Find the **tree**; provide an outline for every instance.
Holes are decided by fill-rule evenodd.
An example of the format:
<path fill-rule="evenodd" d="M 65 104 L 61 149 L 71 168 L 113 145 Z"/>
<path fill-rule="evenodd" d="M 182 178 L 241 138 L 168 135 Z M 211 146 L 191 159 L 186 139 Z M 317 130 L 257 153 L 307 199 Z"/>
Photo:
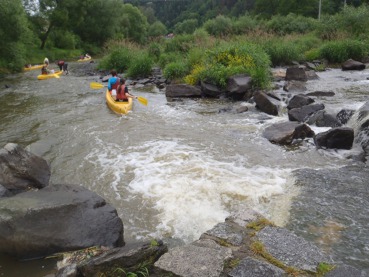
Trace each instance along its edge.
<path fill-rule="evenodd" d="M 191 34 L 195 31 L 198 26 L 198 20 L 196 19 L 188 19 L 181 22 L 177 23 L 174 28 L 174 32 L 180 34 Z"/>
<path fill-rule="evenodd" d="M 28 29 L 28 24 L 26 15 L 21 0 L 1 0 L 0 5 L 0 71 L 6 71 L 5 69 L 12 71 L 12 72 L 19 71 L 24 67 L 26 53 L 25 50 L 26 45 L 31 41 L 31 34 Z"/>
<path fill-rule="evenodd" d="M 146 17 L 142 14 L 138 8 L 133 6 L 130 4 L 124 4 L 123 6 L 119 24 L 120 30 L 123 33 L 124 37 L 138 43 L 144 43 L 146 39 L 147 33 L 148 25 Z"/>

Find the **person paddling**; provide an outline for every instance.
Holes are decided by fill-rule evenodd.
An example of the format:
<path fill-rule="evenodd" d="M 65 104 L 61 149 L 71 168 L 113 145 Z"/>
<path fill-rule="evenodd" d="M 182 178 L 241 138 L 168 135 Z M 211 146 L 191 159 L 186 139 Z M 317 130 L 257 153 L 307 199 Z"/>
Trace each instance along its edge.
<path fill-rule="evenodd" d="M 125 79 L 120 79 L 120 83 L 117 89 L 116 101 L 128 101 L 128 98 L 132 98 L 136 99 L 139 97 L 131 95 L 128 91 L 128 89 L 126 85 L 125 84 Z"/>
<path fill-rule="evenodd" d="M 120 79 L 117 75 L 117 72 L 115 70 L 111 70 L 111 75 L 113 76 L 109 78 L 108 83 L 108 89 L 114 100 L 116 99 L 117 91 L 117 89 L 120 83 Z"/>

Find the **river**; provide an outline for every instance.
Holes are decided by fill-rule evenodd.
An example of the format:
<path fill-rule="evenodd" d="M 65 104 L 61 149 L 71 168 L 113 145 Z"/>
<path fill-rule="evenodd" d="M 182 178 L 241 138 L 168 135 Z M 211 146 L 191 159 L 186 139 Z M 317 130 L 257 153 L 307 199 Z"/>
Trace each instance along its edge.
<path fill-rule="evenodd" d="M 162 238 L 171 246 L 193 241 L 206 231 L 235 211 L 250 208 L 257 210 L 280 226 L 288 224 L 291 201 L 299 192 L 291 172 L 296 169 L 303 168 L 319 169 L 340 167 L 351 163 L 346 157 L 360 152 L 359 146 L 355 145 L 352 150 L 316 150 L 311 138 L 295 147 L 283 147 L 272 144 L 262 137 L 263 130 L 272 124 L 288 120 L 286 108 L 281 116 L 274 117 L 261 113 L 252 104 L 212 99 L 185 99 L 173 102 L 167 101 L 164 92 L 154 88 L 130 88 L 131 93 L 148 98 L 148 107 L 136 101 L 132 112 L 123 116 L 116 115 L 106 106 L 103 89 L 95 91 L 89 87 L 90 82 L 99 82 L 98 76 L 81 76 L 74 74 L 80 64 L 70 62 L 70 74 L 57 79 L 37 81 L 38 70 L 9 76 L 0 81 L 0 147 L 9 142 L 17 143 L 47 160 L 51 168 L 51 183 L 80 184 L 99 194 L 115 207 L 124 224 L 124 238 L 127 243 L 141 239 Z M 332 97 L 321 97 L 315 102 L 324 103 L 328 112 L 336 113 L 343 108 L 358 109 L 369 97 L 369 70 L 350 72 L 332 69 L 318 74 L 320 79 L 307 82 L 308 91 L 334 91 L 336 95 Z M 0 261 L 0 276 L 43 276 L 39 275 L 19 275 L 16 263 L 6 262 L 3 257 Z M 247 105 L 250 110 L 244 113 L 221 112 L 235 105 Z M 38 264 L 34 267 L 41 272 L 50 270 L 50 264 Z M 328 129 L 311 126 L 316 133 Z"/>

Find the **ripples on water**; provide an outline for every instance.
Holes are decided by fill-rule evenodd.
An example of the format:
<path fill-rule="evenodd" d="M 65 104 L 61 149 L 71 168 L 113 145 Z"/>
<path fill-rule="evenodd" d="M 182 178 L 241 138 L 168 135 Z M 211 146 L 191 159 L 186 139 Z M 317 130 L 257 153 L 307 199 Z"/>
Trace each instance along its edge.
<path fill-rule="evenodd" d="M 50 164 L 52 171 L 51 182 L 80 184 L 101 195 L 116 208 L 124 223 L 126 242 L 158 236 L 174 243 L 189 242 L 198 239 L 199 235 L 225 219 L 231 212 L 252 207 L 280 225 L 288 223 L 291 202 L 300 190 L 294 184 L 292 170 L 305 167 L 314 169 L 338 167 L 348 164 L 346 157 L 359 150 L 355 147 L 349 151 L 330 151 L 316 150 L 310 138 L 292 149 L 270 144 L 261 134 L 266 127 L 274 123 L 288 120 L 286 113 L 278 117 L 269 116 L 258 111 L 251 104 L 241 103 L 249 106 L 249 112 L 238 114 L 227 111 L 230 107 L 241 104 L 222 100 L 186 99 L 176 102 L 167 102 L 164 92 L 155 89 L 142 91 L 131 89 L 132 94 L 145 96 L 150 101 L 147 107 L 136 102 L 133 111 L 124 117 L 114 114 L 106 107 L 103 90 L 90 90 L 89 82 L 99 81 L 98 77 L 75 77 L 71 66 L 71 74 L 60 78 L 41 81 L 36 80 L 37 72 L 28 72 L 15 77 L 16 83 L 8 79 L 1 81 L 0 101 L 0 137 L 1 147 L 10 142 L 16 142 L 45 158 Z M 325 104 L 328 111 L 336 113 L 342 108 L 359 108 L 367 99 L 369 81 L 365 80 L 367 72 L 343 72 L 338 69 L 319 73 L 322 79 L 307 82 L 308 91 L 334 91 L 336 95 L 315 100 Z M 5 83 L 9 83 L 11 88 L 3 89 Z M 316 132 L 325 130 L 312 126 Z"/>

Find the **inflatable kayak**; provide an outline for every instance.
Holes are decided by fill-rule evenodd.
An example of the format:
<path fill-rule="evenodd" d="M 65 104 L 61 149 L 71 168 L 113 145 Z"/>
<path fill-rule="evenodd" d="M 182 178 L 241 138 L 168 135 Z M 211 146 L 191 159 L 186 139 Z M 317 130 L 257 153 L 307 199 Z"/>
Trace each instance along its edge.
<path fill-rule="evenodd" d="M 90 57 L 88 58 L 78 59 L 78 62 L 81 62 L 88 61 L 92 59 L 92 57 Z"/>
<path fill-rule="evenodd" d="M 109 91 L 108 89 L 106 92 L 106 102 L 109 108 L 113 111 L 118 114 L 127 114 L 131 109 L 132 111 L 133 101 L 131 97 L 130 99 L 129 97 L 128 102 L 119 102 L 114 100 Z"/>
<path fill-rule="evenodd" d="M 63 72 L 64 71 L 57 71 L 57 72 L 49 74 L 41 74 L 37 76 L 38 80 L 43 80 L 53 78 L 59 78 L 60 76 Z"/>
<path fill-rule="evenodd" d="M 29 71 L 37 69 L 41 69 L 44 65 L 35 65 L 30 67 L 26 67 L 25 66 L 24 71 Z"/>

